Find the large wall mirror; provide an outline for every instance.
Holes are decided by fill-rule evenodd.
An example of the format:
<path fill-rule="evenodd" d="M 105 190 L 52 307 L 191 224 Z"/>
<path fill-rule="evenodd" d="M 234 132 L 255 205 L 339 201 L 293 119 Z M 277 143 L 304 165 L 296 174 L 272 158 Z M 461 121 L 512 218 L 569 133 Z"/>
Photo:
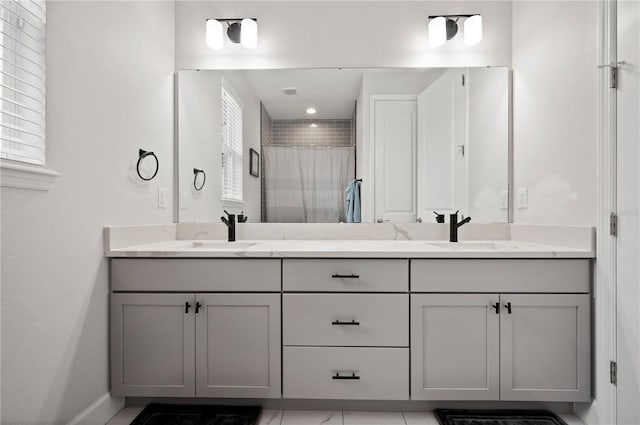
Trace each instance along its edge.
<path fill-rule="evenodd" d="M 225 210 L 246 215 L 250 222 L 296 223 L 339 222 L 435 222 L 434 210 L 444 214 L 458 210 L 476 222 L 508 222 L 510 202 L 510 100 L 509 69 L 504 67 L 477 68 L 375 69 L 184 70 L 177 73 L 178 217 L 180 222 L 216 222 Z"/>

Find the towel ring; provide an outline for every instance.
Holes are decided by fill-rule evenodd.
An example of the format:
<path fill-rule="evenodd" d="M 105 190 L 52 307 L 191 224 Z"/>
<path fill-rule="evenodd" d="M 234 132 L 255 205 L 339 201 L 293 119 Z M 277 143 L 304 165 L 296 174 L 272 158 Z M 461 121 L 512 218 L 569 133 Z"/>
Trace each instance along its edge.
<path fill-rule="evenodd" d="M 139 149 L 139 157 L 137 162 L 136 169 L 138 175 L 141 179 L 145 181 L 149 181 L 153 179 L 157 175 L 159 168 L 159 161 L 157 157 L 154 152 L 150 151 L 146 151 L 142 149 Z M 148 178 L 143 177 L 140 171 L 140 167 L 142 160 L 148 156 L 152 156 L 155 160 L 156 165 L 155 170 L 152 176 Z"/>
<path fill-rule="evenodd" d="M 194 179 L 193 183 L 195 191 L 200 191 L 204 187 L 206 180 L 206 174 L 204 170 L 194 168 L 193 170 L 194 174 Z M 198 174 L 202 173 L 203 177 L 202 184 L 198 187 L 197 182 Z"/>

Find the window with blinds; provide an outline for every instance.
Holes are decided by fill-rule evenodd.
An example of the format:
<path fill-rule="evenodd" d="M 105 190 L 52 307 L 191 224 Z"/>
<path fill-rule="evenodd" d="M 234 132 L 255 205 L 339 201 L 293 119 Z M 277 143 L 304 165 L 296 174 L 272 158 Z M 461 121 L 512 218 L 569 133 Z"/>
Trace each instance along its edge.
<path fill-rule="evenodd" d="M 45 77 L 46 41 L 46 20 L 45 1 L 33 0 L 2 0 L 0 4 L 0 33 L 1 37 L 0 66 L 0 94 L 1 104 L 0 139 L 1 143 L 0 158 L 43 165 L 45 164 Z"/>
<path fill-rule="evenodd" d="M 222 199 L 226 200 L 239 202 L 243 201 L 243 117 L 242 108 L 239 102 L 223 85 L 222 90 L 222 164 Z"/>

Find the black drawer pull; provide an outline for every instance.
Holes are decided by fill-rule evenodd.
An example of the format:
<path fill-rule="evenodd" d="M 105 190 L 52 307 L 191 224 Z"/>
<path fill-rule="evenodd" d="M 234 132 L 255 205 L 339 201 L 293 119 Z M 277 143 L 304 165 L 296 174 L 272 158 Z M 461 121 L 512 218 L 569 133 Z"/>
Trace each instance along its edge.
<path fill-rule="evenodd" d="M 348 274 L 350 275 L 342 274 L 334 274 L 330 277 L 335 278 L 346 278 L 357 279 L 361 276 L 354 274 Z"/>
<path fill-rule="evenodd" d="M 360 378 L 355 372 L 350 375 L 340 375 L 337 371 L 336 374 L 333 376 L 332 377 L 333 380 L 359 380 Z"/>
<path fill-rule="evenodd" d="M 500 306 L 499 302 L 498 302 L 494 304 L 493 307 L 495 309 L 495 313 L 498 314 L 500 313 Z"/>
<path fill-rule="evenodd" d="M 198 314 L 200 309 L 202 306 L 202 304 L 198 302 L 196 302 L 195 313 L 196 314 Z"/>
<path fill-rule="evenodd" d="M 360 324 L 360 322 L 355 320 L 350 321 L 346 321 L 334 320 L 336 321 L 332 321 L 332 325 L 354 326 L 359 326 Z"/>
<path fill-rule="evenodd" d="M 185 303 L 185 314 L 188 314 L 189 310 L 191 306 L 191 305 L 188 301 L 186 302 Z"/>
<path fill-rule="evenodd" d="M 508 314 L 512 314 L 512 309 L 511 302 L 509 302 L 505 304 L 505 308 L 507 309 Z"/>

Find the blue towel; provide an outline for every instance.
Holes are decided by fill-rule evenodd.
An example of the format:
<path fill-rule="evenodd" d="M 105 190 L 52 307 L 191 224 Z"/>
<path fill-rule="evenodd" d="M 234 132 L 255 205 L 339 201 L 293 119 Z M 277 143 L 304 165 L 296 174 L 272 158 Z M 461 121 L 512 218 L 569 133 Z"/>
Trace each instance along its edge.
<path fill-rule="evenodd" d="M 358 181 L 354 180 L 349 183 L 349 184 L 345 191 L 347 195 L 346 196 L 346 223 L 360 223 L 361 221 L 360 189 L 360 185 Z"/>

